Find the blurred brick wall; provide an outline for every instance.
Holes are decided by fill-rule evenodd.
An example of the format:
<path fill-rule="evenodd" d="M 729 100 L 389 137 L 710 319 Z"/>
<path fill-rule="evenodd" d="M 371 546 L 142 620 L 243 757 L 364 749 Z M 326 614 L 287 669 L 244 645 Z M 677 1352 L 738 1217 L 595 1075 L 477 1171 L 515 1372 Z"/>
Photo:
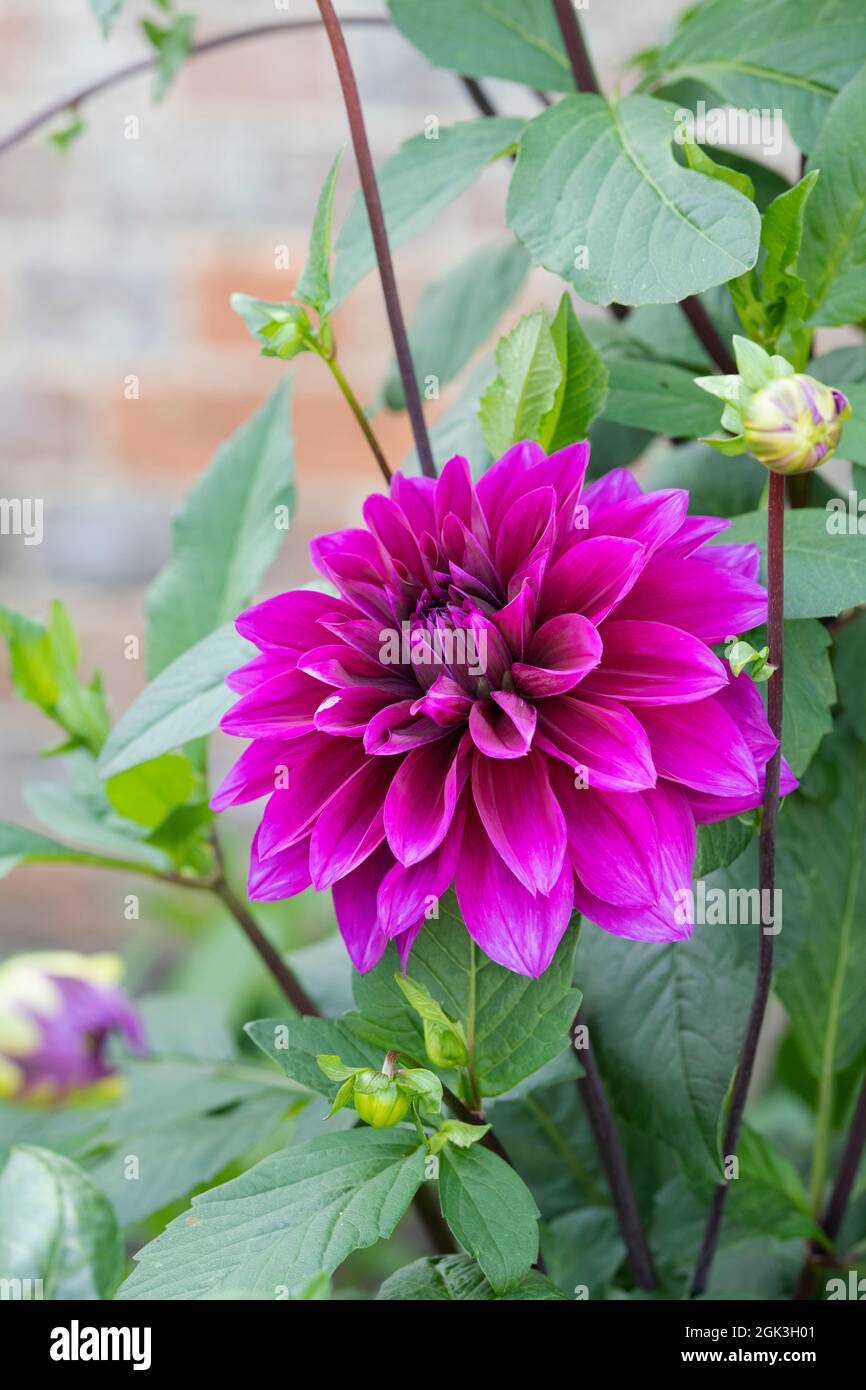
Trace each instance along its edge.
<path fill-rule="evenodd" d="M 85 669 L 102 668 L 118 714 L 144 682 L 141 664 L 123 660 L 123 637 L 143 630 L 143 590 L 168 556 L 170 513 L 217 445 L 270 391 L 284 367 L 261 358 L 227 303 L 235 288 L 267 298 L 286 298 L 304 261 L 312 212 L 323 176 L 348 133 L 327 43 L 321 32 L 303 32 L 248 42 L 192 61 L 162 106 L 152 105 L 150 78 L 140 77 L 96 98 L 84 108 L 87 130 L 64 158 L 37 133 L 0 160 L 0 495 L 45 498 L 45 537 L 40 547 L 0 536 L 0 601 L 42 617 L 52 596 L 64 597 L 82 634 Z M 132 0 L 109 43 L 103 43 L 86 0 L 4 0 L 0 17 L 4 79 L 0 93 L 0 137 L 41 107 L 146 52 L 136 21 L 154 7 Z M 380 484 L 376 467 L 321 363 L 306 357 L 294 370 L 299 512 L 272 583 L 307 578 L 306 542 L 312 533 L 353 522 L 364 493 Z M 375 157 L 382 160 L 435 113 L 444 125 L 473 116 L 474 110 L 454 75 L 435 71 L 392 29 L 349 29 Z M 107 875 L 53 869 L 20 871 L 0 887 L 1 949 L 70 939 L 92 946 L 113 940 L 122 928 L 120 888 Z M 430 231 L 397 254 L 404 306 L 410 311 L 425 283 L 502 230 L 507 171 L 494 166 Z M 52 732 L 36 711 L 9 696 L 5 656 L 0 659 L 0 817 L 31 821 L 19 793 L 25 779 L 55 775 L 37 756 Z M 362 400 L 373 397 L 391 353 L 377 281 L 370 276 L 337 317 L 337 332 L 344 368 Z M 623 0 L 594 0 L 586 23 L 599 66 L 609 82 L 680 6 L 669 0 L 636 6 Z M 315 4 L 299 0 L 286 11 L 271 0 L 188 0 L 199 16 L 199 37 L 256 23 L 315 15 Z M 490 91 L 505 112 L 535 111 L 533 99 L 511 84 L 490 83 Z M 409 442 L 403 421 L 384 418 L 378 428 L 390 457 L 398 463 Z M 350 150 L 338 190 L 336 220 L 339 226 L 357 182 Z M 525 304 L 552 299 L 556 289 L 542 274 L 525 291 Z M 340 0 L 341 15 L 385 12 L 379 0 Z M 124 399 L 124 377 L 139 376 L 140 400 Z M 289 246 L 290 271 L 274 270 L 274 250 Z M 139 139 L 123 135 L 128 116 L 139 118 Z"/>

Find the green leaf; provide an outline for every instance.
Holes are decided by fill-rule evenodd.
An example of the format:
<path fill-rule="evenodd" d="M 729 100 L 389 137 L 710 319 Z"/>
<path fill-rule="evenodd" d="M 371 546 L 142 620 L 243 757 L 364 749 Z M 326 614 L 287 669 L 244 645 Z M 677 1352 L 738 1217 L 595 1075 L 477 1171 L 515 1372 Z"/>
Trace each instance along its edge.
<path fill-rule="evenodd" d="M 813 323 L 830 326 L 856 322 L 866 316 L 866 154 L 860 141 L 852 138 L 852 132 L 862 129 L 866 120 L 866 67 L 847 84 L 833 102 L 809 164 L 821 173 L 806 209 L 804 239 L 799 268 L 807 284 Z"/>
<path fill-rule="evenodd" d="M 539 437 L 543 420 L 553 408 L 562 374 L 562 369 L 548 319 L 543 309 L 523 317 L 514 329 L 500 340 L 496 353 L 498 376 L 484 394 L 480 402 L 479 417 L 487 446 L 495 457 L 504 453 L 513 443 Z"/>
<path fill-rule="evenodd" d="M 126 869 L 134 872 L 142 866 L 133 857 L 125 858 L 96 854 L 70 847 L 37 832 L 0 820 L 0 878 L 20 865 L 31 863 L 74 863 L 96 867 L 106 867 Z M 130 855 L 134 851 L 130 845 Z"/>
<path fill-rule="evenodd" d="M 574 81 L 556 18 L 549 0 L 437 0 L 433 7 L 424 0 L 389 0 L 389 9 L 395 26 L 437 67 L 450 68 L 468 76 L 504 78 L 545 90 L 573 91 Z"/>
<path fill-rule="evenodd" d="M 859 382 L 851 384 L 830 378 L 830 384 L 839 386 L 848 399 L 852 408 L 853 416 L 844 422 L 842 440 L 838 451 L 840 456 L 860 465 L 866 465 L 866 384 Z M 861 481 L 858 501 L 862 500 L 863 486 Z M 860 511 L 857 517 L 858 523 L 862 521 L 864 512 Z M 858 480 L 856 474 L 854 480 L 856 487 Z"/>
<path fill-rule="evenodd" d="M 826 627 L 815 619 L 784 622 L 783 752 L 797 778 L 801 776 L 809 765 L 823 738 L 832 728 L 831 709 L 837 699 L 829 653 L 830 637 Z M 759 649 L 767 642 L 766 627 L 748 633 L 748 640 Z"/>
<path fill-rule="evenodd" d="M 650 489 L 683 488 L 689 491 L 689 513 L 693 515 L 709 515 L 732 518 L 758 507 L 767 479 L 766 469 L 750 456 L 726 459 L 721 466 L 717 451 L 697 441 L 664 449 L 649 458 L 643 478 L 644 485 Z"/>
<path fill-rule="evenodd" d="M 174 522 L 173 557 L 151 587 L 147 596 L 149 673 L 158 674 L 184 652 L 233 617 L 247 604 L 282 545 L 286 528 L 278 524 L 293 506 L 293 441 L 289 411 L 289 385 L 283 381 L 261 407 L 215 454 L 210 464 L 185 501 Z"/>
<path fill-rule="evenodd" d="M 273 1133 L 291 1098 L 274 1093 L 262 1095 L 215 1114 L 176 1119 L 125 1135 L 121 1144 L 89 1168 L 88 1174 L 111 1202 L 122 1227 L 137 1222 L 214 1178 L 232 1161 L 253 1150 Z M 296 1104 L 307 1104 L 302 1098 Z"/>
<path fill-rule="evenodd" d="M 423 1024 L 425 1054 L 434 1065 L 446 1068 L 466 1065 L 468 1059 L 465 1033 L 462 1025 L 451 1020 L 425 987 L 402 973 L 396 972 L 393 979 L 413 1010 L 417 1013 Z"/>
<path fill-rule="evenodd" d="M 716 870 L 727 867 L 740 857 L 750 843 L 756 828 L 754 820 L 734 816 L 722 821 L 699 825 L 697 829 L 697 853 L 693 873 L 695 879 L 703 879 Z"/>
<path fill-rule="evenodd" d="M 474 1056 L 475 1077 L 483 1097 L 501 1095 L 568 1047 L 568 1031 L 581 999 L 571 985 L 576 933 L 568 930 L 548 970 L 536 980 L 510 972 L 492 962 L 474 944 L 460 918 L 454 897 L 450 894 L 440 901 L 439 919 L 427 922 L 414 945 L 411 959 L 412 977 L 425 986 L 449 1016 L 462 1024 Z M 345 1019 L 353 1028 L 363 1028 L 364 1036 L 384 1049 L 393 1046 L 418 1059 L 424 1044 L 418 1021 L 392 979 L 400 964 L 392 945 L 377 968 L 365 975 L 354 975 L 354 994 L 362 1020 Z"/>
<path fill-rule="evenodd" d="M 746 173 L 715 161 L 703 147 L 686 138 L 682 144 L 687 164 L 690 169 L 726 183 L 751 200 L 755 202 L 755 188 L 751 177 Z"/>
<path fill-rule="evenodd" d="M 122 1274 L 123 1250 L 115 1217 L 109 1202 L 87 1174 L 68 1158 L 39 1147 L 23 1145 L 14 1147 L 0 1177 L 0 1266 L 6 1279 L 42 1279 L 44 1299 L 77 1301 L 110 1298 Z"/>
<path fill-rule="evenodd" d="M 502 1293 L 516 1286 L 529 1270 L 538 1254 L 538 1211 L 532 1196 L 515 1170 L 496 1154 L 477 1145 L 463 1151 L 448 1143 L 439 1155 L 439 1191 L 442 1214 L 452 1232 L 463 1247 L 476 1261 L 496 1293 Z"/>
<path fill-rule="evenodd" d="M 577 1071 L 572 1052 L 567 1057 L 574 1070 L 570 1077 L 543 1084 L 548 1068 L 538 1076 L 538 1084 L 527 1084 L 487 1109 L 487 1113 L 518 1171 L 528 1184 L 545 1219 L 549 1220 L 582 1206 L 605 1207 L 609 1202 L 609 1191 L 600 1163 L 598 1151 L 575 1083 Z M 646 1169 L 647 1146 L 644 1142 L 642 1163 L 637 1170 L 632 1169 L 633 1179 L 638 1180 Z"/>
<path fill-rule="evenodd" d="M 673 1149 L 687 1173 L 694 1178 L 719 1179 L 718 1122 L 739 1050 L 753 989 L 757 936 L 753 926 L 721 926 L 699 923 L 688 941 L 652 945 L 619 939 L 586 924 L 581 933 L 576 976 L 583 988 L 589 1030 L 613 1106 L 638 1132 Z M 707 881 L 707 887 L 739 886 L 738 864 L 726 876 L 723 870 Z"/>
<path fill-rule="evenodd" d="M 718 427 L 719 406 L 695 385 L 693 373 L 680 367 L 647 359 L 615 357 L 609 360 L 610 385 L 604 411 L 605 418 L 621 424 L 651 429 L 669 436 L 689 438 L 709 433 Z"/>
<path fill-rule="evenodd" d="M 634 95 L 611 107 L 600 95 L 580 94 L 558 101 L 525 129 L 508 199 L 507 216 L 510 226 L 530 250 L 534 262 L 563 277 L 589 302 L 606 305 L 615 302 L 633 305 L 674 302 L 724 282 L 752 267 L 758 254 L 760 219 L 754 204 L 726 184 L 683 168 L 673 156 L 674 108 L 648 97 Z"/>
<path fill-rule="evenodd" d="M 547 1227 L 542 1227 L 541 1240 L 542 1254 L 551 1278 L 564 1292 L 564 1296 L 574 1297 L 578 1289 L 586 1288 L 589 1299 L 602 1299 L 625 1257 L 625 1251 L 616 1216 L 613 1210 L 589 1207 L 560 1216 Z"/>
<path fill-rule="evenodd" d="M 335 193 L 343 152 L 342 148 L 335 158 L 327 175 L 318 200 L 312 228 L 307 262 L 295 288 L 295 297 L 314 308 L 321 315 L 325 315 L 331 295 L 330 280 L 331 231 Z"/>
<path fill-rule="evenodd" d="M 236 634 L 233 624 L 228 623 L 197 643 L 163 670 L 139 695 L 113 730 L 104 747 L 99 765 L 101 776 L 107 778 L 180 747 L 188 741 L 212 732 L 235 697 L 225 684 L 226 674 L 255 654 L 252 646 Z"/>
<path fill-rule="evenodd" d="M 161 824 L 170 812 L 190 799 L 198 781 L 192 762 L 182 754 L 166 753 L 157 758 L 109 778 L 105 785 L 107 798 L 119 813 L 140 825 L 153 828 Z"/>
<path fill-rule="evenodd" d="M 761 269 L 761 285 L 765 301 L 770 304 L 791 294 L 792 282 L 800 284 L 800 277 L 795 273 L 802 245 L 807 203 L 819 178 L 818 170 L 810 172 L 792 188 L 781 195 L 772 202 L 763 216 L 761 241 L 766 250 L 766 256 Z"/>
<path fill-rule="evenodd" d="M 832 648 L 833 667 L 836 673 L 840 703 L 852 730 L 866 744 L 866 619 L 860 617 L 855 621 L 847 624 L 836 633 Z"/>
<path fill-rule="evenodd" d="M 810 1211 L 807 1196 L 796 1168 L 769 1140 L 749 1125 L 744 1124 L 736 1151 L 739 1165 L 737 1179 L 731 1182 L 728 1218 L 747 1230 L 782 1240 L 815 1237 L 821 1233 Z"/>
<path fill-rule="evenodd" d="M 423 1179 L 425 1156 L 415 1133 L 405 1129 L 367 1130 L 328 1134 L 266 1158 L 242 1176 L 193 1199 L 191 1209 L 171 1222 L 162 1235 L 137 1254 L 139 1265 L 118 1293 L 119 1300 L 200 1300 L 226 1295 L 274 1298 L 282 1287 L 298 1293 L 316 1274 L 333 1272 L 353 1250 L 363 1249 L 392 1234 Z"/>
<path fill-rule="evenodd" d="M 792 4 L 790 0 L 766 0 L 757 8 L 751 0 L 712 0 L 687 9 L 673 37 L 656 58 L 657 80 L 668 86 L 688 80 L 697 84 L 702 93 L 739 108 L 783 110 L 786 123 L 800 147 L 810 151 L 834 93 L 866 60 L 866 28 L 859 0 L 819 0 L 809 5 Z"/>
<path fill-rule="evenodd" d="M 592 421 L 603 411 L 608 391 L 608 370 L 601 356 L 585 333 L 576 315 L 569 294 L 564 294 L 551 325 L 551 332 L 562 373 L 553 405 L 541 422 L 540 441 L 548 454 L 586 438 Z"/>
<path fill-rule="evenodd" d="M 525 122 L 518 118 L 483 118 L 436 130 L 436 139 L 420 134 L 403 143 L 397 153 L 376 171 L 391 247 L 396 248 L 431 224 L 437 214 L 473 183 L 486 166 L 510 150 L 518 140 Z M 333 303 L 339 303 L 374 268 L 376 261 L 365 204 L 358 194 L 336 242 L 337 259 L 333 279 Z"/>
<path fill-rule="evenodd" d="M 491 1129 L 490 1124 L 476 1125 L 455 1119 L 446 1119 L 439 1126 L 438 1130 L 428 1139 L 428 1149 L 431 1154 L 437 1154 L 446 1144 L 451 1143 L 462 1149 L 467 1149 L 480 1142 Z"/>
<path fill-rule="evenodd" d="M 866 937 L 860 927 L 866 918 L 866 875 L 862 872 L 866 839 L 866 748 L 852 736 L 839 732 L 822 744 L 799 793 L 787 800 L 778 826 L 777 881 L 784 886 L 784 936 L 789 952 L 796 946 L 795 953 L 778 975 L 778 991 L 788 1013 L 803 1060 L 812 1075 L 834 1074 L 850 1064 L 866 1045 Z"/>
<path fill-rule="evenodd" d="M 378 1071 L 383 1061 L 384 1049 L 362 1041 L 351 1029 L 345 1020 L 333 1020 L 305 1017 L 293 1019 L 262 1019 L 245 1024 L 245 1031 L 254 1043 L 291 1078 L 330 1099 L 337 1076 L 329 1078 L 317 1060 L 321 1056 L 336 1056 L 349 1071 L 356 1068 L 369 1067 Z"/>
<path fill-rule="evenodd" d="M 480 477 L 493 460 L 486 445 L 478 418 L 481 397 L 493 378 L 495 371 L 493 361 L 485 356 L 473 372 L 463 393 L 454 406 L 444 412 L 429 431 L 434 460 L 439 471 L 455 453 L 467 457 L 472 467 L 473 477 Z M 417 455 L 413 449 L 404 463 L 404 471 L 416 475 L 419 471 Z"/>
<path fill-rule="evenodd" d="M 141 20 L 141 27 L 146 37 L 158 54 L 157 72 L 154 84 L 154 99 L 159 102 L 164 98 L 190 53 L 192 47 L 196 20 L 196 16 L 191 14 L 177 14 L 170 25 L 162 27 L 147 19 Z"/>
<path fill-rule="evenodd" d="M 492 331 L 519 291 L 528 271 L 528 255 L 517 241 L 511 240 L 477 250 L 447 274 L 429 285 L 423 294 L 411 326 L 410 339 L 419 387 L 424 393 L 428 378 L 435 378 L 437 390 L 455 378 Z M 393 361 L 383 388 L 384 403 L 392 410 L 405 409 L 405 400 L 397 365 Z"/>
<path fill-rule="evenodd" d="M 75 786 L 41 782 L 24 784 L 23 795 L 29 809 L 47 829 L 65 841 L 98 855 L 105 855 L 165 872 L 172 867 L 166 855 L 145 841 L 146 831 L 138 825 L 124 820 L 113 812 L 106 798 L 100 801 L 87 797 Z"/>
<path fill-rule="evenodd" d="M 85 123 L 78 110 L 72 109 L 65 125 L 49 134 L 48 142 L 62 153 L 66 153 L 69 148 L 85 129 Z"/>
<path fill-rule="evenodd" d="M 390 1275 L 382 1284 L 376 1300 L 391 1301 L 518 1301 L 561 1300 L 565 1297 L 548 1278 L 532 1270 L 510 1291 L 501 1295 L 496 1294 L 476 1263 L 464 1254 L 422 1258 Z"/>
<path fill-rule="evenodd" d="M 866 601 L 866 545 L 860 535 L 828 535 L 828 516 L 826 510 L 805 508 L 787 512 L 785 520 L 785 614 L 788 619 L 831 616 Z M 766 513 L 757 511 L 735 519 L 731 528 L 720 535 L 719 543 L 755 543 L 762 551 L 762 582 L 766 583 Z"/>
<path fill-rule="evenodd" d="M 108 37 L 121 13 L 124 5 L 124 0 L 90 0 L 90 6 L 100 26 L 104 38 Z"/>
<path fill-rule="evenodd" d="M 85 747 L 98 754 L 109 728 L 107 706 L 100 678 L 96 676 L 87 687 L 78 678 L 79 649 L 76 635 L 65 607 L 56 599 L 50 606 L 48 627 L 34 622 L 14 610 L 0 607 L 0 633 L 6 638 L 10 655 L 12 681 L 18 694 L 36 705 L 50 718 L 59 723 L 68 735 L 70 747 Z"/>

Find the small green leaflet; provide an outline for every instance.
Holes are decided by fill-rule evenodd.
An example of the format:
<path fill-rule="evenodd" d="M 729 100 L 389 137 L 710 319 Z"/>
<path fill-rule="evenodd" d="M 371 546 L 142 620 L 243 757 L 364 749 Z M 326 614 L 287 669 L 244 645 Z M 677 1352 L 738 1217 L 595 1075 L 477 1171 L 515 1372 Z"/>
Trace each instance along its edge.
<path fill-rule="evenodd" d="M 516 1286 L 528 1272 L 538 1253 L 538 1210 L 529 1191 L 514 1169 L 496 1154 L 478 1144 L 464 1150 L 447 1143 L 439 1156 L 439 1193 L 443 1216 L 461 1245 L 477 1262 L 496 1293 L 501 1294 Z"/>
<path fill-rule="evenodd" d="M 562 374 L 562 369 L 546 315 L 542 309 L 523 317 L 512 331 L 500 340 L 496 355 L 499 374 L 481 399 L 479 417 L 487 446 L 496 458 L 504 453 L 514 442 L 538 437 L 542 420 L 552 409 Z"/>

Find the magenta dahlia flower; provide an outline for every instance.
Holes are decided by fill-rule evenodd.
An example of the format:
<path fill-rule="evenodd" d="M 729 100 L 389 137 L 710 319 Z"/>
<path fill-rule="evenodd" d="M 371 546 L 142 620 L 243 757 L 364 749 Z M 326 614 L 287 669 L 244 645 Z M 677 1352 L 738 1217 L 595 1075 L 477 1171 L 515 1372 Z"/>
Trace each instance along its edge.
<path fill-rule="evenodd" d="M 687 492 L 669 489 L 644 495 L 630 473 L 618 469 L 583 489 L 590 447 L 582 442 L 547 457 L 537 443 L 520 443 L 473 485 L 467 460 L 453 457 L 437 480 L 395 476 L 389 496 L 373 495 L 364 504 L 365 526 L 320 537 L 311 547 L 314 565 L 339 596 L 307 589 L 279 595 L 242 613 L 236 626 L 261 652 L 228 680 L 241 697 L 222 720 L 225 732 L 253 740 L 213 797 L 215 810 L 270 794 L 252 846 L 249 895 L 259 901 L 287 898 L 310 886 L 333 889 L 337 919 L 351 959 L 360 972 L 373 968 L 393 938 L 404 962 L 434 903 L 453 884 L 467 931 L 491 959 L 518 973 L 535 977 L 547 968 L 575 908 L 610 933 L 650 942 L 688 936 L 680 891 L 691 887 L 697 822 L 713 822 L 761 803 L 765 767 L 776 746 L 755 686 L 746 674 L 735 679 L 709 646 L 764 622 L 767 604 L 754 546 L 705 544 L 729 523 L 686 515 Z"/>

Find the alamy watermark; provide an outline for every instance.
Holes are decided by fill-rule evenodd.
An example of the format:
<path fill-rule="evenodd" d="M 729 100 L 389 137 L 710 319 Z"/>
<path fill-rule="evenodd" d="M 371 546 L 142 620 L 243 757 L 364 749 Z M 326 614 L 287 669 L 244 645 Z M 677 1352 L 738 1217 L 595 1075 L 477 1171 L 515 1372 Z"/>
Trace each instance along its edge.
<path fill-rule="evenodd" d="M 681 888 L 674 891 L 675 910 L 674 919 L 677 925 L 742 925 L 761 926 L 764 935 L 776 936 L 782 930 L 782 890 L 709 887 L 701 878 L 693 888 Z"/>
<path fill-rule="evenodd" d="M 782 112 L 780 108 L 745 109 L 730 107 L 707 108 L 706 102 L 701 99 L 697 102 L 695 111 L 678 107 L 674 114 L 675 123 L 674 140 L 679 144 L 691 143 L 712 146 L 748 146 L 760 149 L 767 156 L 776 156 L 781 152 L 784 132 Z"/>
<path fill-rule="evenodd" d="M 384 665 L 446 666 L 463 668 L 473 677 L 483 676 L 487 669 L 487 632 L 483 629 L 456 627 L 414 627 L 405 620 L 399 628 L 383 628 L 379 634 L 379 662 Z"/>
<path fill-rule="evenodd" d="M 39 545 L 43 541 L 43 498 L 0 498 L 0 536 L 22 536 L 26 546 Z"/>

